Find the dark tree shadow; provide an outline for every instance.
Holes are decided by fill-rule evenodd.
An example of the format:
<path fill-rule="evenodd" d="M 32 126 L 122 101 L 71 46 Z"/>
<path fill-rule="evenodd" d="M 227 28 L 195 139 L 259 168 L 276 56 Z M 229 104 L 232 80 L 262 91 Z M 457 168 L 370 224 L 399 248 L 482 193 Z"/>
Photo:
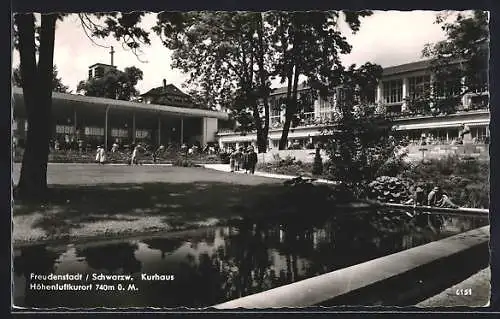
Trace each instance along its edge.
<path fill-rule="evenodd" d="M 99 246 L 89 247 L 81 249 L 77 249 L 77 256 L 85 258 L 86 261 L 90 267 L 96 270 L 104 270 L 109 273 L 118 273 L 131 274 L 140 272 L 141 268 L 141 262 L 136 259 L 134 253 L 137 249 L 137 244 L 133 244 L 125 242 L 115 244 Z"/>
<path fill-rule="evenodd" d="M 52 194 L 50 200 L 42 205 L 35 205 L 18 203 L 14 209 L 14 215 L 18 216 L 35 213 L 40 213 L 45 216 L 35 226 L 43 229 L 50 234 L 65 234 L 72 228 L 76 228 L 83 223 L 116 220 L 130 220 L 150 216 L 159 216 L 164 223 L 178 229 L 199 227 L 197 223 L 213 218 L 223 221 L 236 217 L 258 213 L 265 214 L 263 203 L 273 196 L 283 191 L 283 187 L 278 184 L 247 185 L 213 182 L 200 182 L 198 183 L 178 183 L 118 184 L 106 184 L 95 186 L 56 186 L 52 188 Z"/>

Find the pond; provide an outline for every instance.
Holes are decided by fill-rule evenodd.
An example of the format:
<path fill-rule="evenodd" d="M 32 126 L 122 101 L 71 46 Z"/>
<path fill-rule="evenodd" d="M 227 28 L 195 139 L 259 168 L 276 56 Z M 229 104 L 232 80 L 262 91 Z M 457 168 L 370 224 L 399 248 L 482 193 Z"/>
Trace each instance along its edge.
<path fill-rule="evenodd" d="M 244 220 L 223 226 L 203 229 L 185 235 L 123 240 L 119 242 L 77 245 L 68 245 L 63 247 L 33 246 L 14 250 L 14 302 L 15 306 L 44 308 L 63 307 L 193 307 L 206 307 L 353 265 L 420 245 L 489 224 L 487 218 L 453 217 L 420 215 L 412 218 L 404 212 L 392 211 L 373 212 L 354 212 L 335 217 L 317 217 L 298 220 L 289 220 L 278 223 L 274 222 Z M 83 279 L 70 281 L 66 278 L 48 278 L 36 277 L 45 274 L 81 274 Z M 130 275 L 131 279 L 117 278 L 94 281 L 98 275 L 117 274 Z M 42 284 L 51 289 L 57 284 L 67 290 L 40 290 Z M 78 286 L 88 289 L 84 291 L 68 290 Z"/>

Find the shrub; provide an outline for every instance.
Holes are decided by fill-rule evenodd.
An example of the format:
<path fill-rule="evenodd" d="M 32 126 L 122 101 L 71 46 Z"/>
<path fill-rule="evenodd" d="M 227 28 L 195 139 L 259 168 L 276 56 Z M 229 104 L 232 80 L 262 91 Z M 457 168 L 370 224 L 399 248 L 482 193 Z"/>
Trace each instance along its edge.
<path fill-rule="evenodd" d="M 219 157 L 222 164 L 229 164 L 230 162 L 230 154 L 225 152 L 223 152 L 219 154 Z"/>
<path fill-rule="evenodd" d="M 390 176 L 394 177 L 399 175 L 406 171 L 411 167 L 410 163 L 406 162 L 402 156 L 397 156 L 387 160 L 384 164 L 382 164 L 377 173 L 377 175 L 382 176 Z"/>
<path fill-rule="evenodd" d="M 341 185 L 332 186 L 323 184 L 313 184 L 314 179 L 305 179 L 301 177 L 298 177 L 284 182 L 286 189 L 281 202 L 285 204 L 288 211 L 296 211 L 301 213 L 311 211 L 316 213 L 321 212 L 326 212 L 331 213 L 330 208 L 332 203 L 345 203 L 353 200 L 354 198 L 350 192 Z"/>
<path fill-rule="evenodd" d="M 295 159 L 295 157 L 290 157 L 292 156 L 288 155 L 284 158 L 286 159 L 280 159 L 278 162 L 278 166 L 290 166 L 296 164 Z"/>
<path fill-rule="evenodd" d="M 411 195 L 409 182 L 402 179 L 395 177 L 385 176 L 381 176 L 368 184 L 368 188 L 366 191 L 366 196 L 371 199 L 375 199 L 384 202 L 400 203 L 408 200 Z"/>
<path fill-rule="evenodd" d="M 181 158 L 179 158 L 173 162 L 174 167 L 175 166 L 186 167 L 193 167 L 197 166 L 192 160 Z"/>
<path fill-rule="evenodd" d="M 409 166 L 408 170 L 404 172 L 401 176 L 419 183 L 423 183 L 427 192 L 438 184 L 449 195 L 452 201 L 461 206 L 480 208 L 489 208 L 489 163 L 476 160 L 464 160 L 457 156 L 450 156 L 443 159 L 433 159 L 427 162 Z"/>
<path fill-rule="evenodd" d="M 320 153 L 320 149 L 318 148 L 316 151 L 313 165 L 312 174 L 315 175 L 321 175 L 323 172 L 323 165 L 322 158 Z"/>

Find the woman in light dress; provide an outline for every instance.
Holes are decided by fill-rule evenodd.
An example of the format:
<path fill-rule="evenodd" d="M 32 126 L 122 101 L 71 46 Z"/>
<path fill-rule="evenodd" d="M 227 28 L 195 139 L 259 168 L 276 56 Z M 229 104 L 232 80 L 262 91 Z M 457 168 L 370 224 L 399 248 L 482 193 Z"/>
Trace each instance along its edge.
<path fill-rule="evenodd" d="M 96 159 L 94 160 L 100 164 L 105 164 L 106 160 L 106 155 L 104 147 L 101 144 L 97 149 Z"/>
<path fill-rule="evenodd" d="M 130 164 L 132 165 L 134 164 L 139 165 L 138 157 L 140 152 L 144 150 L 142 146 L 139 144 L 135 146 L 132 153 L 131 158 Z"/>

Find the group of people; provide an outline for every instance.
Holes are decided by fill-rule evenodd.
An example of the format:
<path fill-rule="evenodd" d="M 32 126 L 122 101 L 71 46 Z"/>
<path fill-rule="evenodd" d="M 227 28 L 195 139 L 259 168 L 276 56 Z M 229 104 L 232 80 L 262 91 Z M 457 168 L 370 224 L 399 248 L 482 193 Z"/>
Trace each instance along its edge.
<path fill-rule="evenodd" d="M 242 147 L 233 150 L 230 154 L 230 171 L 233 172 L 243 170 L 247 173 L 254 174 L 256 165 L 258 160 L 257 155 L 252 146 L 249 146 L 246 150 Z"/>
<path fill-rule="evenodd" d="M 440 186 L 435 186 L 426 197 L 424 190 L 421 186 L 417 186 L 413 193 L 413 197 L 408 200 L 405 204 L 417 206 L 429 206 L 447 208 L 458 208 L 459 206 L 452 202 L 452 201 L 445 191 L 442 190 Z"/>
<path fill-rule="evenodd" d="M 132 153 L 130 155 L 128 162 L 129 165 L 135 164 L 138 165 L 139 163 L 138 159 L 140 154 L 140 153 L 145 151 L 145 149 L 141 144 L 137 144 L 133 149 Z M 96 156 L 95 158 L 95 162 L 100 164 L 100 165 L 108 163 L 107 162 L 107 156 L 106 151 L 103 145 L 99 145 L 97 148 Z M 111 148 L 111 152 L 114 153 L 118 152 L 118 146 L 115 142 Z M 153 159 L 155 159 L 155 155 L 159 152 L 163 150 L 164 150 L 164 146 L 160 146 L 153 156 Z"/>

